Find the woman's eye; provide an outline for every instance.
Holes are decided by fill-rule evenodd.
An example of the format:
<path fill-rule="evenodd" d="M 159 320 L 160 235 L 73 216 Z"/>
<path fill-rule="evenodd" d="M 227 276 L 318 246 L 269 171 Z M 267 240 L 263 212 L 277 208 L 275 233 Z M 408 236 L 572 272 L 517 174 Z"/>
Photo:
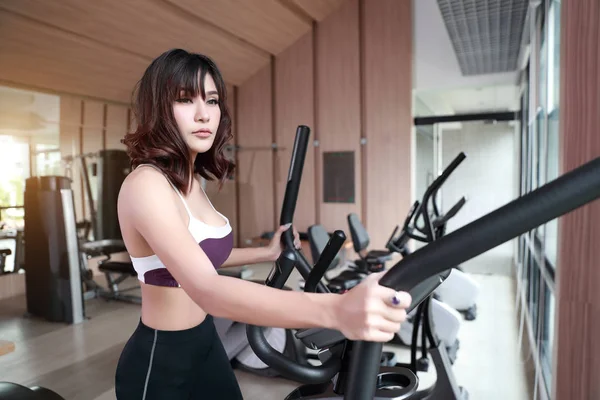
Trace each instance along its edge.
<path fill-rule="evenodd" d="M 177 100 L 177 102 L 182 103 L 190 103 L 192 102 L 191 99 L 187 98 L 181 98 Z"/>
<path fill-rule="evenodd" d="M 206 102 L 209 104 L 214 105 L 218 105 L 218 101 L 215 99 L 211 99 Z"/>

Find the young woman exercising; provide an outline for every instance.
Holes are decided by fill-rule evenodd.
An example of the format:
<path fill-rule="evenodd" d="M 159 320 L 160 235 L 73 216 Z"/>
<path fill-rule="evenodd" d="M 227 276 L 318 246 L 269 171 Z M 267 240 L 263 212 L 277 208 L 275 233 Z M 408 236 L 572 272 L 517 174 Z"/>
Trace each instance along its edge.
<path fill-rule="evenodd" d="M 200 177 L 222 181 L 232 172 L 234 166 L 224 158 L 223 149 L 231 134 L 231 120 L 227 105 L 225 83 L 215 64 L 205 56 L 176 49 L 165 52 L 151 63 L 138 84 L 134 107 L 138 128 L 123 139 L 134 168 L 122 185 L 118 201 L 118 215 L 124 241 L 140 280 L 142 304 L 139 324 L 125 346 L 118 362 L 115 384 L 117 399 L 242 399 L 241 391 L 213 323 L 212 315 L 250 324 L 286 328 L 326 327 L 339 330 L 352 340 L 389 341 L 406 318 L 405 308 L 412 302 L 410 296 L 379 285 L 380 274 L 373 274 L 346 294 L 320 294 L 278 290 L 244 280 L 218 275 L 217 268 L 276 260 L 281 250 L 279 239 L 288 226 L 279 227 L 269 247 L 261 248 L 233 249 L 233 233 L 228 219 L 214 208 L 201 187 Z"/>

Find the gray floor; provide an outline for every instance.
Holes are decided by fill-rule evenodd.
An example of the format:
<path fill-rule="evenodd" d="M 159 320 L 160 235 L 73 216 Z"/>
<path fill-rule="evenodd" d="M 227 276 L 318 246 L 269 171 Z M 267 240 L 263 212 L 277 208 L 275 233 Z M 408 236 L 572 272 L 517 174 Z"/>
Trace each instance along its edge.
<path fill-rule="evenodd" d="M 41 385 L 54 389 L 68 400 L 103 400 L 114 399 L 114 372 L 121 349 L 138 322 L 139 316 L 139 306 L 129 304 L 91 300 L 87 302 L 88 313 L 91 318 L 83 324 L 75 326 L 53 323 L 23 317 L 25 310 L 25 296 L 0 301 L 0 339 L 13 341 L 16 345 L 16 351 L 0 357 L 0 379 L 30 385 Z M 477 320 L 463 323 L 459 334 L 461 345 L 458 357 L 453 369 L 459 383 L 469 391 L 471 400 L 524 400 L 528 398 L 524 367 L 521 358 L 517 339 L 518 325 L 515 309 L 514 291 L 510 277 L 495 275 L 473 275 L 480 284 L 482 295 L 478 303 L 479 313 Z M 283 379 L 258 377 L 240 371 L 236 372 L 246 400 L 268 400 L 283 399 L 297 384 Z M 430 385 L 435 379 L 434 372 L 419 376 L 422 387 Z M 400 361 L 407 361 L 409 353 L 404 348 L 388 347 L 399 355 Z M 263 266 L 253 267 L 256 277 L 263 277 L 269 270 Z"/>

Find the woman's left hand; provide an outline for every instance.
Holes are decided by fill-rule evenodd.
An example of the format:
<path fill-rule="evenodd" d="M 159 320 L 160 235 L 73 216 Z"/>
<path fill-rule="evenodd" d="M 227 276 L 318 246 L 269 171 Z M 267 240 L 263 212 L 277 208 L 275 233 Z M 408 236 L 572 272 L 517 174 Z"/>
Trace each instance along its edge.
<path fill-rule="evenodd" d="M 279 227 L 275 232 L 273 237 L 268 247 L 268 249 L 270 256 L 270 260 L 275 261 L 279 257 L 283 249 L 283 245 L 281 242 L 281 235 L 290 228 L 291 224 L 287 224 Z M 294 226 L 293 230 L 294 240 L 294 245 L 296 249 L 301 249 L 301 241 L 298 232 Z"/>

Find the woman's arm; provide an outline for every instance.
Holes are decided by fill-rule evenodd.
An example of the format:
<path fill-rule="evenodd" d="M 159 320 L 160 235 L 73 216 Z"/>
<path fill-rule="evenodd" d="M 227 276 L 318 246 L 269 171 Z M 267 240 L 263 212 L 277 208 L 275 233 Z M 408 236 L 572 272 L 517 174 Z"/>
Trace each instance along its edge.
<path fill-rule="evenodd" d="M 229 257 L 221 266 L 221 268 L 240 266 L 250 264 L 255 264 L 265 262 L 270 262 L 274 261 L 272 253 L 268 247 L 256 247 L 254 248 L 233 248 Z"/>
<path fill-rule="evenodd" d="M 189 233 L 184 220 L 172 198 L 172 189 L 162 174 L 150 169 L 144 169 L 131 173 L 122 186 L 118 202 L 119 219 L 126 218 L 143 237 L 188 295 L 206 312 L 214 316 L 260 326 L 291 328 L 325 327 L 340 330 L 350 340 L 389 341 L 406 318 L 405 309 L 411 301 L 409 294 L 400 294 L 401 307 L 392 302 L 395 291 L 377 284 L 381 274 L 372 274 L 360 284 L 345 294 L 322 294 L 280 290 L 240 279 L 218 275 L 211 262 Z"/>
<path fill-rule="evenodd" d="M 282 250 L 281 241 L 281 237 L 284 232 L 290 228 L 290 224 L 280 226 L 274 233 L 268 246 L 255 248 L 234 248 L 229 257 L 220 267 L 229 267 L 240 266 L 248 264 L 255 264 L 263 262 L 273 262 L 277 260 Z M 293 227 L 294 244 L 299 250 L 301 247 L 301 243 L 298 231 Z"/>

